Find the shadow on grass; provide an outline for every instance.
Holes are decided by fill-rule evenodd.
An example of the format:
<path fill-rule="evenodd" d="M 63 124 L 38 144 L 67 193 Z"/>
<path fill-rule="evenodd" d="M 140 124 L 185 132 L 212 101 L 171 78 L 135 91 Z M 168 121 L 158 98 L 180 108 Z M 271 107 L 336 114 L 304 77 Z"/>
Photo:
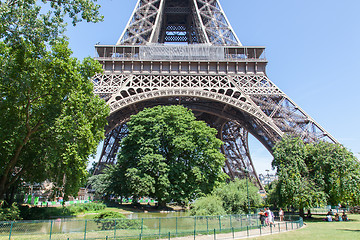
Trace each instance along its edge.
<path fill-rule="evenodd" d="M 326 222 L 325 219 L 325 214 L 324 216 L 314 217 L 308 218 L 304 218 L 304 222 L 310 222 L 308 223 L 315 222 Z M 358 220 L 352 219 L 347 220 L 349 221 L 345 221 L 347 222 L 355 222 Z M 333 220 L 333 222 L 337 222 L 335 221 Z M 340 221 L 343 222 L 344 222 L 344 221 Z"/>
<path fill-rule="evenodd" d="M 308 223 L 313 222 L 325 222 L 325 215 L 323 216 L 319 216 L 308 218 L 304 218 L 304 222 L 310 222 Z"/>
<path fill-rule="evenodd" d="M 338 229 L 336 230 L 345 231 L 356 232 L 360 232 L 360 230 L 350 229 Z"/>

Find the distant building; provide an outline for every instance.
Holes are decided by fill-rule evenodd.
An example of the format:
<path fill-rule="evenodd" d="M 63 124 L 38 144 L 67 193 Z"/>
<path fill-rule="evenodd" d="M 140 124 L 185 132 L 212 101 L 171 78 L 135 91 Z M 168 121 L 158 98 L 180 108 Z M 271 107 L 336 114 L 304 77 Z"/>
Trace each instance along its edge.
<path fill-rule="evenodd" d="M 275 180 L 277 180 L 277 176 L 274 174 L 259 174 L 259 179 L 262 185 L 264 186 L 269 184 Z"/>

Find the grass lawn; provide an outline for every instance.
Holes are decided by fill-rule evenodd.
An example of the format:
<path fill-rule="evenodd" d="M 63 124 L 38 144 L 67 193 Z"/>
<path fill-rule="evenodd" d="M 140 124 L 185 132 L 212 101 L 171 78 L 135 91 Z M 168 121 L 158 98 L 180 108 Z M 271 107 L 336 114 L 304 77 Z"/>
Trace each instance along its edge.
<path fill-rule="evenodd" d="M 325 222 L 321 220 L 326 216 L 314 216 L 314 219 L 309 220 L 305 220 L 306 225 L 303 229 L 296 230 L 289 232 L 277 234 L 254 238 L 252 239 L 256 239 L 263 240 L 263 239 L 270 240 L 282 240 L 289 239 L 293 240 L 314 239 L 318 240 L 341 239 L 346 239 L 351 240 L 360 239 L 360 215 L 355 215 L 348 214 L 350 221 L 346 222 Z"/>

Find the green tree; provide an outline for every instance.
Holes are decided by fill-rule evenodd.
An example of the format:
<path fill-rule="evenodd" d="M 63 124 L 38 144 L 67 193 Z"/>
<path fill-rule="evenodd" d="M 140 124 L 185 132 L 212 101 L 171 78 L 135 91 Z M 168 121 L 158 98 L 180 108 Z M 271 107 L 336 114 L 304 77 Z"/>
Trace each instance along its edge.
<path fill-rule="evenodd" d="M 315 143 L 306 145 L 307 152 L 308 152 L 306 161 L 310 174 L 321 190 L 325 193 L 328 205 L 338 205 L 338 203 L 355 205 L 359 204 L 360 190 L 360 163 L 353 154 L 340 144 L 335 144 L 324 142 Z"/>
<path fill-rule="evenodd" d="M 119 183 L 119 179 L 116 175 L 116 166 L 114 165 L 108 165 L 102 172 L 101 174 L 93 175 L 89 177 L 88 182 L 95 191 L 96 194 L 103 196 L 108 199 L 109 195 L 113 194 L 117 191 L 119 186 L 114 184 Z"/>
<path fill-rule="evenodd" d="M 214 186 L 225 179 L 225 175 L 222 171 L 225 159 L 219 150 L 222 142 L 216 138 L 217 131 L 209 127 L 203 121 L 197 121 L 191 111 L 181 106 L 158 106 L 143 111 L 131 117 L 128 123 L 129 135 L 122 141 L 117 167 L 117 173 L 123 187 L 118 191 L 119 195 L 126 196 L 132 195 L 136 197 L 145 196 L 156 198 L 161 206 L 172 200 L 181 203 L 185 203 L 202 195 L 211 192 Z"/>
<path fill-rule="evenodd" d="M 272 165 L 277 171 L 278 181 L 275 190 L 271 193 L 275 195 L 270 197 L 272 199 L 277 198 L 281 207 L 288 207 L 292 206 L 299 209 L 301 216 L 304 216 L 304 208 L 308 208 L 323 202 L 324 200 L 324 194 L 321 190 L 315 183 L 311 175 L 309 175 L 309 171 L 305 161 L 307 154 L 305 145 L 302 140 L 297 137 L 288 136 L 285 136 L 275 145 L 273 154 L 274 158 Z"/>
<path fill-rule="evenodd" d="M 251 209 L 252 208 L 256 208 L 262 205 L 263 201 L 258 191 L 260 190 L 256 187 L 253 183 L 249 182 L 249 192 L 247 192 L 247 187 L 246 180 L 235 179 L 235 180 L 228 183 L 223 183 L 217 186 L 210 194 L 205 197 L 199 198 L 191 205 L 190 214 L 199 216 L 210 215 L 238 214 L 248 213 L 248 196 Z"/>
<path fill-rule="evenodd" d="M 192 204 L 191 205 L 190 211 L 190 215 L 195 216 L 213 216 L 226 215 L 226 212 L 223 206 L 223 202 L 221 198 L 219 196 L 213 195 L 211 194 L 204 197 L 199 198 Z"/>
<path fill-rule="evenodd" d="M 40 182 L 46 179 L 52 180 L 65 195 L 76 193 L 82 181 L 86 175 L 86 165 L 88 156 L 94 152 L 98 143 L 103 137 L 106 120 L 109 110 L 104 101 L 93 95 L 92 84 L 89 80 L 95 73 L 102 71 L 100 64 L 88 57 L 81 62 L 71 56 L 72 52 L 62 34 L 65 29 L 64 18 L 69 15 L 74 25 L 82 19 L 94 22 L 101 20 L 98 11 L 98 6 L 91 0 L 41 1 L 45 4 L 50 2 L 47 13 L 36 0 L 24 0 L 22 1 L 4 1 L 0 3 L 0 119 L 0 198 L 11 188 L 15 188 L 21 181 L 32 182 Z"/>
<path fill-rule="evenodd" d="M 258 192 L 259 190 L 252 182 L 248 181 L 248 192 L 247 189 L 247 184 L 245 179 L 240 180 L 236 179 L 228 183 L 224 183 L 220 186 L 215 188 L 213 192 L 214 195 L 219 197 L 222 200 L 223 206 L 227 214 L 242 214 L 248 212 L 248 196 L 249 198 L 250 207 L 254 208 L 255 207 L 259 207 L 263 202 L 261 197 Z"/>
<path fill-rule="evenodd" d="M 351 152 L 339 144 L 323 142 L 317 142 L 309 144 L 304 144 L 302 140 L 297 137 L 286 136 L 274 146 L 274 159 L 272 164 L 277 170 L 278 180 L 275 187 L 270 193 L 269 199 L 272 203 L 276 203 L 283 207 L 292 206 L 299 208 L 302 215 L 303 209 L 325 204 L 336 205 L 340 203 L 351 204 L 358 204 L 360 195 L 360 163 Z"/>

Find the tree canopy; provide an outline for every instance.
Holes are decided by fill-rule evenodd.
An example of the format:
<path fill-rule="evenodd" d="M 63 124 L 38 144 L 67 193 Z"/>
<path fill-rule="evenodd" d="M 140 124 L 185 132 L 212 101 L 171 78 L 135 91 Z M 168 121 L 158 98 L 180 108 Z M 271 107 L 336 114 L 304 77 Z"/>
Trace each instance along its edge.
<path fill-rule="evenodd" d="M 282 207 L 291 206 L 301 209 L 327 204 L 336 205 L 340 203 L 345 204 L 354 204 L 359 203 L 360 189 L 360 164 L 353 154 L 340 144 L 336 144 L 325 142 L 318 142 L 307 144 L 297 137 L 286 136 L 275 145 L 273 154 L 274 158 L 272 166 L 277 169 L 278 180 L 269 197 L 272 202 L 277 204 Z"/>
<path fill-rule="evenodd" d="M 222 170 L 225 159 L 220 150 L 222 142 L 216 138 L 217 131 L 207 126 L 205 122 L 197 121 L 191 111 L 181 106 L 159 106 L 144 110 L 132 116 L 128 124 L 129 135 L 122 140 L 118 161 L 116 174 L 122 186 L 117 193 L 122 196 L 148 196 L 157 199 L 160 205 L 173 201 L 180 203 L 186 203 L 190 200 L 210 192 L 218 182 L 222 182 L 226 177 Z"/>
<path fill-rule="evenodd" d="M 248 183 L 248 187 L 245 179 L 240 180 L 236 179 L 228 183 L 224 183 L 216 187 L 211 193 L 204 197 L 198 199 L 191 205 L 190 214 L 199 216 L 210 215 L 237 214 L 243 214 L 248 212 L 248 203 L 250 203 L 250 208 L 256 208 L 262 205 L 263 201 L 259 193 L 258 194 L 259 189 L 250 181 Z"/>
<path fill-rule="evenodd" d="M 98 143 L 103 137 L 106 120 L 109 110 L 104 101 L 92 94 L 93 85 L 89 79 L 96 73 L 102 71 L 101 65 L 91 58 L 86 58 L 81 62 L 75 58 L 71 57 L 72 53 L 62 32 L 65 28 L 64 17 L 69 16 L 75 24 L 82 19 L 95 22 L 101 20 L 98 10 L 98 6 L 91 0 L 45 1 L 41 4 L 34 0 L 12 1 L 8 0 L 0 3 L 0 119 L 0 198 L 12 188 L 16 187 L 21 181 L 30 182 L 40 182 L 47 179 L 55 183 L 65 195 L 76 193 L 86 173 L 86 167 L 88 156 L 94 152 Z M 47 3 L 51 4 L 44 9 L 40 9 Z"/>

